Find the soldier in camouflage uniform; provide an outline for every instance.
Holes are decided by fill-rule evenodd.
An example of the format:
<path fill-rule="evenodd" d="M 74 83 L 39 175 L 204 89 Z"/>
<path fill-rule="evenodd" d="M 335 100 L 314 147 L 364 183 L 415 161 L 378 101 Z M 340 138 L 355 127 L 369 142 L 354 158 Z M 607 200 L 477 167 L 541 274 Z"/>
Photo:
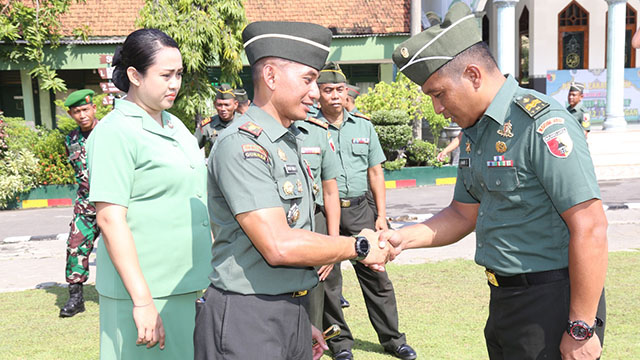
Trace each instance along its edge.
<path fill-rule="evenodd" d="M 96 106 L 92 102 L 93 91 L 85 89 L 72 92 L 65 102 L 65 106 L 69 107 L 68 114 L 75 120 L 79 127 L 69 133 L 65 140 L 66 151 L 71 165 L 75 171 L 78 188 L 74 209 L 74 217 L 70 224 L 70 232 L 67 242 L 66 280 L 69 285 L 70 296 L 66 304 L 60 311 L 60 317 L 71 317 L 85 310 L 82 289 L 83 283 L 87 281 L 89 274 L 89 256 L 93 250 L 94 240 L 98 237 L 100 232 L 96 220 L 96 211 L 94 205 L 88 201 L 89 191 L 89 179 L 86 158 L 85 143 L 90 133 L 97 123 L 95 116 Z"/>

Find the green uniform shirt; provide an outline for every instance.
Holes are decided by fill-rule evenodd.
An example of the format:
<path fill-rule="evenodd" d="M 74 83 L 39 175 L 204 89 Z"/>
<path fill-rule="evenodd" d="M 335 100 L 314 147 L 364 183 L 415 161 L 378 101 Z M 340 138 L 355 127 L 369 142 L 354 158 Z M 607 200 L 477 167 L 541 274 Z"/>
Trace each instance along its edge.
<path fill-rule="evenodd" d="M 312 230 L 313 217 L 312 183 L 310 179 L 310 169 L 299 156 L 303 135 L 294 124 L 288 130 L 263 110 L 255 106 L 250 106 L 247 112 L 235 121 L 219 138 L 211 151 L 225 156 L 210 156 L 208 160 L 209 178 L 208 183 L 210 215 L 214 237 L 211 281 L 217 288 L 243 294 L 264 294 L 273 295 L 310 289 L 318 283 L 318 276 L 312 267 L 271 266 L 258 251 L 234 217 L 242 213 L 268 208 L 282 208 L 289 224 L 293 228 Z"/>
<path fill-rule="evenodd" d="M 368 189 L 368 177 L 367 170 L 372 167 L 381 163 L 386 159 L 377 135 L 371 122 L 359 116 L 350 114 L 344 109 L 344 119 L 339 129 L 329 123 L 329 132 L 331 133 L 336 149 L 340 166 L 337 182 L 340 198 L 350 198 L 357 197 L 364 194 Z M 321 110 L 318 114 L 318 119 L 328 123 Z"/>
<path fill-rule="evenodd" d="M 141 269 L 153 297 L 160 297 L 202 290 L 206 287 L 211 240 L 206 202 L 206 170 L 201 154 L 193 137 L 180 120 L 166 112 L 162 112 L 163 128 L 136 104 L 125 100 L 115 100 L 115 107 L 94 129 L 88 141 L 87 147 L 90 178 L 90 201 L 113 203 L 127 208 L 126 220 L 133 236 Z M 98 292 L 105 296 L 120 299 L 130 298 L 104 246 L 99 246 L 98 251 L 98 267 L 96 285 Z"/>
<path fill-rule="evenodd" d="M 590 112 L 583 107 L 582 102 L 580 102 L 573 108 L 570 106 L 567 107 L 567 109 L 574 117 L 583 128 L 585 131 L 590 132 Z"/>
<path fill-rule="evenodd" d="M 220 132 L 228 127 L 233 121 L 233 119 L 230 121 L 224 121 L 220 120 L 219 116 L 215 114 L 215 116 L 202 120 L 201 124 L 197 126 L 194 135 L 198 142 L 199 147 L 204 147 L 207 140 L 210 142 L 212 147 L 214 145 L 218 136 Z"/>
<path fill-rule="evenodd" d="M 477 123 L 465 130 L 462 140 L 457 182 L 455 187 L 454 200 L 465 203 L 480 203 L 476 225 L 476 262 L 504 276 L 564 268 L 568 266 L 569 231 L 560 214 L 577 204 L 600 196 L 592 162 L 583 133 L 580 127 L 561 105 L 554 100 L 536 92 L 518 87 L 517 83 L 510 75 L 491 104 Z"/>
<path fill-rule="evenodd" d="M 310 166 L 313 177 L 313 192 L 315 199 L 315 203 L 321 206 L 323 205 L 323 196 L 322 181 L 334 179 L 338 176 L 339 170 L 338 159 L 336 155 L 334 143 L 330 132 L 328 132 L 326 123 L 316 119 L 309 119 L 302 121 L 296 121 L 295 124 L 305 135 L 301 149 L 301 153 L 303 158 Z"/>

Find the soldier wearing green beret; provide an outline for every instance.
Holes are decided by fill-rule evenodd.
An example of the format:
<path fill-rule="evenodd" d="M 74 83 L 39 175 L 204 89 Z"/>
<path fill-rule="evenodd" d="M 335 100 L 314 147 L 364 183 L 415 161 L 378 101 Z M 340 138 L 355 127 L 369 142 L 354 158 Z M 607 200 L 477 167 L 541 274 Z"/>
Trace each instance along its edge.
<path fill-rule="evenodd" d="M 222 84 L 220 87 L 215 89 L 216 95 L 214 103 L 217 113 L 217 115 L 203 119 L 196 128 L 194 135 L 196 138 L 200 147 L 203 148 L 208 141 L 211 147 L 215 142 L 220 132 L 229 126 L 233 121 L 238 104 L 234 91 L 228 84 Z"/>
<path fill-rule="evenodd" d="M 584 108 L 582 102 L 584 90 L 584 84 L 577 82 L 571 82 L 568 95 L 568 104 L 567 109 L 575 118 L 582 127 L 584 132 L 586 138 L 590 130 L 590 112 Z"/>
<path fill-rule="evenodd" d="M 251 102 L 245 89 L 240 88 L 234 90 L 234 94 L 238 103 L 238 107 L 237 105 L 236 112 L 239 114 L 244 114 L 248 109 L 251 103 Z"/>
<path fill-rule="evenodd" d="M 293 122 L 304 118 L 319 92 L 315 81 L 329 53 L 331 33 L 327 28 L 309 23 L 264 21 L 251 23 L 243 31 L 244 48 L 251 66 L 254 89 L 254 103 L 242 117 L 222 133 L 211 151 L 225 154 L 208 158 L 208 199 L 210 219 L 214 236 L 211 283 L 204 296 L 197 303 L 196 329 L 194 333 L 195 359 L 318 359 L 327 348 L 321 332 L 310 324 L 308 309 L 308 292 L 318 284 L 318 275 L 313 266 L 333 263 L 347 259 L 359 260 L 381 271 L 390 249 L 383 243 L 378 244 L 376 234 L 371 230 L 361 232 L 358 237 L 328 236 L 312 232 L 314 215 L 313 176 L 310 165 L 303 159 L 301 152 L 304 136 Z M 318 343 L 312 347 L 312 337 Z"/>
<path fill-rule="evenodd" d="M 67 98 L 64 104 L 68 109 L 69 116 L 78 124 L 78 128 L 71 131 L 65 138 L 65 148 L 70 163 L 75 172 L 78 188 L 74 208 L 74 217 L 70 224 L 70 232 L 67 240 L 66 263 L 66 280 L 69 285 L 69 299 L 60 311 L 59 317 L 71 317 L 85 310 L 83 295 L 83 285 L 89 278 L 89 257 L 93 249 L 94 242 L 100 233 L 96 220 L 96 210 L 94 204 L 89 201 L 89 179 L 87 165 L 87 154 L 85 144 L 90 134 L 99 121 L 95 117 L 96 105 L 92 102 L 94 91 L 89 89 L 83 89 L 71 93 Z"/>
<path fill-rule="evenodd" d="M 373 126 L 369 120 L 358 114 L 351 114 L 344 108 L 344 101 L 347 94 L 346 78 L 336 63 L 328 63 L 321 71 L 317 81 L 320 92 L 319 102 L 321 106 L 318 119 L 327 124 L 335 145 L 340 165 L 337 180 L 341 204 L 340 233 L 349 236 L 358 234 L 362 229 L 371 228 L 378 230 L 386 230 L 385 187 L 381 163 L 386 159 Z M 385 350 L 402 359 L 416 359 L 416 353 L 406 342 L 406 336 L 398 331 L 398 316 L 393 286 L 387 274 L 373 271 L 365 266 L 355 263 L 354 268 L 364 295 L 370 319 Z M 335 359 L 344 360 L 353 358 L 351 351 L 354 341 L 353 337 L 345 321 L 340 302 L 342 291 L 342 274 L 339 263 L 329 275 L 325 283 L 324 325 L 337 324 L 342 328 L 341 334 L 327 342 Z M 369 186 L 371 188 L 377 213 L 370 206 L 366 198 Z"/>
<path fill-rule="evenodd" d="M 520 88 L 513 77 L 502 75 L 482 37 L 476 18 L 463 2 L 453 5 L 441 24 L 427 29 L 401 44 L 393 53 L 393 62 L 432 99 L 435 111 L 453 120 L 464 129 L 457 178 L 453 200 L 449 206 L 424 223 L 381 234 L 381 240 L 389 240 L 398 249 L 444 246 L 456 242 L 476 229 L 476 263 L 485 268 L 490 293 L 489 314 L 484 332 L 489 359 L 594 359 L 600 356 L 604 332 L 605 310 L 603 289 L 607 265 L 607 224 L 591 159 L 581 127 L 562 106 L 551 98 L 532 90 Z M 452 282 L 468 280 L 452 278 Z"/>

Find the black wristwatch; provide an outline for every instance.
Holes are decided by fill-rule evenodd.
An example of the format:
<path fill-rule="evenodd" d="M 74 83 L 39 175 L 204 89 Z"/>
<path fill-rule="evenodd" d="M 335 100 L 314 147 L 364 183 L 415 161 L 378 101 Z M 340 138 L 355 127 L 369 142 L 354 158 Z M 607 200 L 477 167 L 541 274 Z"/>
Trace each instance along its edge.
<path fill-rule="evenodd" d="M 366 258 L 370 251 L 370 244 L 367 238 L 363 236 L 355 236 L 355 250 L 357 254 L 357 257 L 353 260 L 360 261 Z"/>
<path fill-rule="evenodd" d="M 567 332 L 571 337 L 577 341 L 582 341 L 590 339 L 594 333 L 594 329 L 598 323 L 597 319 L 593 326 L 590 326 L 585 322 L 581 320 L 574 321 L 568 320 Z"/>

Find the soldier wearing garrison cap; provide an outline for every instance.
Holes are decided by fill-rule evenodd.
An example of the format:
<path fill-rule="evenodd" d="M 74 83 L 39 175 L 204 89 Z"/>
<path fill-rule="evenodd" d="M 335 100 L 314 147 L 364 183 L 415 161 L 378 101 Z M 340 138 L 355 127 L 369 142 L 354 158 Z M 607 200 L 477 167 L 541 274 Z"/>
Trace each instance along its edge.
<path fill-rule="evenodd" d="M 347 84 L 347 93 L 345 97 L 344 107 L 349 113 L 353 114 L 357 114 L 361 116 L 365 115 L 359 111 L 355 104 L 355 100 L 360 94 L 360 89 L 358 86 Z"/>
<path fill-rule="evenodd" d="M 238 102 L 238 106 L 236 110 L 237 114 L 244 114 L 248 109 L 251 103 L 246 90 L 242 88 L 239 88 L 234 90 L 235 97 Z"/>
<path fill-rule="evenodd" d="M 590 111 L 584 108 L 582 102 L 584 90 L 584 84 L 577 82 L 571 82 L 570 84 L 568 96 L 568 103 L 567 110 L 573 115 L 576 120 L 582 127 L 584 132 L 586 138 L 590 130 Z"/>
<path fill-rule="evenodd" d="M 481 32 L 475 17 L 465 3 L 459 2 L 452 6 L 441 24 L 429 28 L 405 41 L 393 52 L 393 62 L 431 98 L 435 110 L 464 128 L 456 183 L 453 200 L 449 206 L 423 223 L 382 234 L 380 239 L 389 241 L 399 249 L 442 246 L 456 242 L 476 229 L 475 262 L 484 268 L 490 290 L 489 314 L 484 332 L 489 359 L 594 359 L 600 356 L 604 331 L 605 313 L 603 289 L 607 264 L 607 224 L 591 159 L 581 127 L 562 106 L 551 98 L 532 90 L 520 88 L 513 76 L 502 76 L 486 44 L 481 42 Z M 469 281 L 453 277 L 450 282 Z"/>
<path fill-rule="evenodd" d="M 236 110 L 238 106 L 238 101 L 233 89 L 227 84 L 223 84 L 219 87 L 215 88 L 216 94 L 214 102 L 214 106 L 217 112 L 217 115 L 202 119 L 196 128 L 194 135 L 198 142 L 200 148 L 204 147 L 208 140 L 211 147 L 215 143 L 219 133 L 230 125 L 234 119 Z"/>
<path fill-rule="evenodd" d="M 225 156 L 210 156 L 208 160 L 208 199 L 210 219 L 214 236 L 211 283 L 204 296 L 197 303 L 196 329 L 194 333 L 195 359 L 318 359 L 326 347 L 321 332 L 310 324 L 308 310 L 308 292 L 318 284 L 318 275 L 313 267 L 347 259 L 359 260 L 381 271 L 390 249 L 378 241 L 374 231 L 364 231 L 357 237 L 326 236 L 312 232 L 314 215 L 313 176 L 309 162 L 302 157 L 301 151 L 304 135 L 292 122 L 304 119 L 314 99 L 318 99 L 318 89 L 315 81 L 329 53 L 331 31 L 319 25 L 294 22 L 256 22 L 248 25 L 243 32 L 244 47 L 252 69 L 255 105 L 221 134 L 212 150 Z M 312 347 L 312 336 L 318 343 Z"/>
<path fill-rule="evenodd" d="M 95 116 L 96 106 L 93 102 L 94 90 L 85 89 L 72 92 L 65 101 L 64 105 L 69 108 L 68 115 L 78 124 L 78 128 L 71 131 L 65 138 L 65 148 L 70 164 L 74 170 L 78 187 L 74 208 L 74 217 L 70 224 L 70 232 L 67 240 L 66 265 L 65 275 L 69 288 L 70 297 L 59 313 L 59 317 L 71 317 L 85 310 L 83 295 L 83 283 L 87 281 L 89 276 L 89 257 L 93 249 L 94 242 L 101 232 L 96 221 L 96 210 L 94 204 L 89 201 L 89 179 L 87 165 L 87 156 L 85 144 L 91 132 L 98 122 Z"/>

